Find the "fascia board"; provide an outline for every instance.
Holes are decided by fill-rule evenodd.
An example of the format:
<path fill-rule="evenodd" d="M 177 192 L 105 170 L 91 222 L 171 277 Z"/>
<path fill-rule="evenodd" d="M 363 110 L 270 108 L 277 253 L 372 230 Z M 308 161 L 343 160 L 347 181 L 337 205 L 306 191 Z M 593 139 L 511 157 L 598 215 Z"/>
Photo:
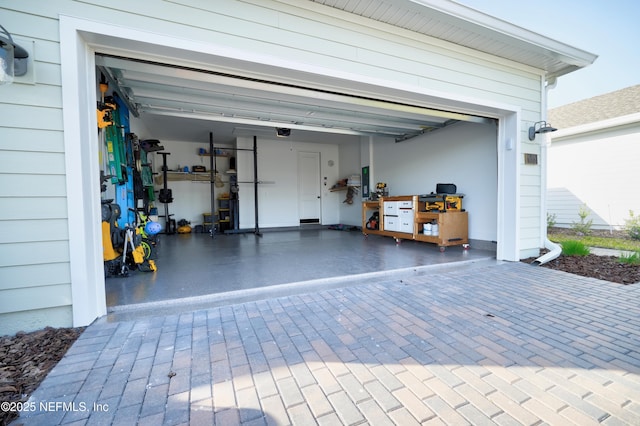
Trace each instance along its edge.
<path fill-rule="evenodd" d="M 576 69 L 585 67 L 591 64 L 597 59 L 598 55 L 589 52 L 537 33 L 452 1 L 436 0 L 392 0 L 392 3 L 423 13 L 428 9 L 431 16 L 438 13 L 438 19 L 480 35 L 488 36 L 498 41 L 514 46 L 520 46 L 524 49 L 548 57 L 552 57 L 567 64 L 563 69 L 555 72 L 553 76 L 560 76 Z"/>
<path fill-rule="evenodd" d="M 640 112 L 628 115 L 576 126 L 571 127 L 564 129 L 560 129 L 551 135 L 552 144 L 554 140 L 558 141 L 563 138 L 583 134 L 605 130 L 636 123 L 640 123 Z"/>

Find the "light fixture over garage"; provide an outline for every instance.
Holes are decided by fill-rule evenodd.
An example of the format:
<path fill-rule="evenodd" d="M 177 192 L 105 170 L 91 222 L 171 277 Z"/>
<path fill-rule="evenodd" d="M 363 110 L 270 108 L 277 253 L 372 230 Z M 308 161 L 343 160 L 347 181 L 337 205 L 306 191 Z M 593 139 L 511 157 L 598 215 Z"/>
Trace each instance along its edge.
<path fill-rule="evenodd" d="M 0 24 L 0 85 L 5 84 L 10 84 L 14 81 L 14 76 L 21 76 L 27 74 L 27 59 L 29 55 L 25 49 L 15 43 L 10 33 Z"/>
<path fill-rule="evenodd" d="M 558 130 L 545 121 L 539 121 L 529 128 L 528 135 L 529 140 L 531 141 L 535 140 L 537 134 L 543 134 L 557 131 Z"/>

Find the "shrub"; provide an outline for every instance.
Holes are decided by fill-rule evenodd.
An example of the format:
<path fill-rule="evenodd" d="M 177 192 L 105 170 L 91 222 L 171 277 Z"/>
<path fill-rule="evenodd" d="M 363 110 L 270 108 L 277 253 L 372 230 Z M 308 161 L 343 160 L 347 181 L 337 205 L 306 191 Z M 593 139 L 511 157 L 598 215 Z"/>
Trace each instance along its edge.
<path fill-rule="evenodd" d="M 624 254 L 626 253 L 621 254 L 618 260 L 621 263 L 630 264 L 635 265 L 640 264 L 640 251 L 639 251 L 628 254 Z"/>
<path fill-rule="evenodd" d="M 562 254 L 568 256 L 585 256 L 590 254 L 590 249 L 586 245 L 579 241 L 573 240 L 568 240 L 561 243 L 562 250 Z"/>
<path fill-rule="evenodd" d="M 592 219 L 586 220 L 586 219 L 590 213 L 589 209 L 586 205 L 582 205 L 579 210 L 578 214 L 580 218 L 580 222 L 573 222 L 571 228 L 579 235 L 588 235 L 591 233 L 591 229 L 593 221 Z"/>
<path fill-rule="evenodd" d="M 630 218 L 625 220 L 625 226 L 624 228 L 627 232 L 630 237 L 634 239 L 640 240 L 640 216 L 635 216 L 633 211 L 629 210 Z"/>
<path fill-rule="evenodd" d="M 548 212 L 547 213 L 547 228 L 551 228 L 555 227 L 556 223 L 557 216 L 556 214 L 552 214 Z"/>

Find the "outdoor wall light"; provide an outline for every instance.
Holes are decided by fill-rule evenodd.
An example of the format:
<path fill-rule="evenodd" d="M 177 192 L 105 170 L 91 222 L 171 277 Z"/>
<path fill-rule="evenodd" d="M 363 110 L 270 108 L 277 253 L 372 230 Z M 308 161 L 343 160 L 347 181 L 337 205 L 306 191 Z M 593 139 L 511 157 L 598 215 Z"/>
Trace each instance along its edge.
<path fill-rule="evenodd" d="M 277 137 L 285 138 L 290 136 L 291 132 L 291 129 L 287 128 L 276 128 L 276 133 Z"/>
<path fill-rule="evenodd" d="M 15 44 L 9 32 L 0 24 L 1 33 L 0 31 L 0 85 L 5 84 L 10 84 L 14 81 L 14 76 L 21 76 L 26 74 L 27 70 L 27 64 L 28 52 L 20 46 Z"/>
<path fill-rule="evenodd" d="M 553 127 L 545 121 L 539 121 L 529 128 L 528 136 L 530 141 L 535 140 L 536 134 L 543 134 L 553 132 L 559 130 Z"/>

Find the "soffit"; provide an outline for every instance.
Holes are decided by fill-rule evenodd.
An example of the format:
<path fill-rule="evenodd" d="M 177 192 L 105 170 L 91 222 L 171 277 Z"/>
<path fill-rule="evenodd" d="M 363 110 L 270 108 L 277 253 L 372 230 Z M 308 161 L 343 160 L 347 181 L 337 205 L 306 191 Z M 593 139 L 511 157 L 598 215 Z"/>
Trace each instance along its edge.
<path fill-rule="evenodd" d="M 480 117 L 356 96 L 351 96 L 255 79 L 211 72 L 205 69 L 194 69 L 109 55 L 98 54 L 95 61 L 99 69 L 130 104 L 133 115 L 140 115 L 152 133 L 169 137 L 192 134 L 189 139 L 202 140 L 215 121 L 218 132 L 231 141 L 239 128 L 251 130 L 284 127 L 306 131 L 351 135 L 380 135 L 392 137 L 400 140 L 442 128 L 459 121 L 484 122 L 489 120 Z M 497 19 L 451 1 L 398 0 L 308 0 L 336 10 L 433 37 L 543 70 L 549 78 L 565 74 L 593 62 L 596 56 Z"/>
<path fill-rule="evenodd" d="M 326 6 L 414 32 L 450 42 L 462 46 L 543 70 L 550 79 L 566 74 L 589 65 L 595 61 L 596 55 L 520 27 L 452 1 L 440 0 L 308 0 Z"/>

